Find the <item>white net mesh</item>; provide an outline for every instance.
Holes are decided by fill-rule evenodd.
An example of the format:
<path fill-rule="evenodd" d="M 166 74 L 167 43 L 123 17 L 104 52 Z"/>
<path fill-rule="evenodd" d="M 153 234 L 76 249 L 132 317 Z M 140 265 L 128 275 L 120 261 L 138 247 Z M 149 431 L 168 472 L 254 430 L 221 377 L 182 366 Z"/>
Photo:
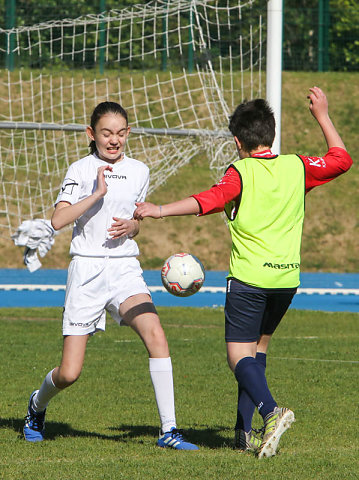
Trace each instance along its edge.
<path fill-rule="evenodd" d="M 235 156 L 234 142 L 227 138 L 228 115 L 240 101 L 262 95 L 261 81 L 263 41 L 262 9 L 255 9 L 253 0 L 245 2 L 169 0 L 136 6 L 129 10 L 111 11 L 101 15 L 91 15 L 73 20 L 54 21 L 5 31 L 0 29 L 0 45 L 8 45 L 0 54 L 7 60 L 10 56 L 15 65 L 14 71 L 0 71 L 0 153 L 1 159 L 0 236 L 9 236 L 24 219 L 48 218 L 61 183 L 69 164 L 88 153 L 88 140 L 83 130 L 95 105 L 104 100 L 118 101 L 128 110 L 130 124 L 134 129 L 126 151 L 128 155 L 145 162 L 151 169 L 151 192 L 196 155 L 205 152 L 217 177 Z"/>

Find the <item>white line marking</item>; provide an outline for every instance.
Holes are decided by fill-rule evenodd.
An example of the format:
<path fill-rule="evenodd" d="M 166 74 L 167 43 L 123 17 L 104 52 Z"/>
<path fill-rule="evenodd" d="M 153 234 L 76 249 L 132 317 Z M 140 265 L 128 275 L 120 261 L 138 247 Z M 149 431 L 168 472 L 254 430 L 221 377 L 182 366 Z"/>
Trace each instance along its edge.
<path fill-rule="evenodd" d="M 306 294 L 310 295 L 315 294 L 323 295 L 327 294 L 334 295 L 359 295 L 359 289 L 350 289 L 336 288 L 338 289 L 330 288 L 298 288 L 297 293 L 298 294 Z"/>
<path fill-rule="evenodd" d="M 321 362 L 328 363 L 342 363 L 359 364 L 359 361 L 351 360 L 343 360 L 337 359 L 339 360 L 331 359 L 317 359 L 309 358 L 289 357 L 280 357 L 270 356 L 270 359 L 286 360 L 303 361 Z"/>
<path fill-rule="evenodd" d="M 0 285 L 0 290 L 6 290 L 4 291 L 15 290 L 19 291 L 28 290 L 33 291 L 37 290 L 46 291 L 50 290 L 59 291 L 64 290 L 66 289 L 66 285 L 56 285 L 34 284 L 30 284 L 26 285 L 26 284 L 22 285 L 18 284 L 6 284 L 8 285 L 2 284 L 4 285 Z"/>
<path fill-rule="evenodd" d="M 133 343 L 137 340 L 132 340 L 124 339 L 122 340 L 116 340 L 113 342 L 118 343 Z"/>
<path fill-rule="evenodd" d="M 34 290 L 46 291 L 50 290 L 57 291 L 63 291 L 66 289 L 66 285 L 28 284 L 0 284 L 0 291 L 3 290 L 7 291 L 12 290 L 21 291 L 25 290 L 36 291 Z M 354 288 L 350 289 L 338 288 L 298 288 L 297 294 L 304 294 L 311 295 L 316 294 L 323 295 L 327 294 L 334 295 L 354 295 L 359 296 L 359 289 Z M 202 287 L 198 293 L 221 293 L 225 294 L 227 288 L 223 287 Z M 147 286 L 151 292 L 166 292 L 165 288 L 162 286 Z"/>

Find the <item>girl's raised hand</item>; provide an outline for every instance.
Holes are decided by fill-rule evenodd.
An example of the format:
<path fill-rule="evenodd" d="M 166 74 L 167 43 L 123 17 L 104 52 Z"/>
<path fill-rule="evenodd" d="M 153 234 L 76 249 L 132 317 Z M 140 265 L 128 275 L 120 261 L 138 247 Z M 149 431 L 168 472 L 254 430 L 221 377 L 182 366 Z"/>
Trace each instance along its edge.
<path fill-rule="evenodd" d="M 106 184 L 104 172 L 108 170 L 112 172 L 113 168 L 109 165 L 105 165 L 107 166 L 102 166 L 98 168 L 97 175 L 97 185 L 95 193 L 97 193 L 100 198 L 101 198 L 106 195 L 107 191 L 107 184 Z"/>

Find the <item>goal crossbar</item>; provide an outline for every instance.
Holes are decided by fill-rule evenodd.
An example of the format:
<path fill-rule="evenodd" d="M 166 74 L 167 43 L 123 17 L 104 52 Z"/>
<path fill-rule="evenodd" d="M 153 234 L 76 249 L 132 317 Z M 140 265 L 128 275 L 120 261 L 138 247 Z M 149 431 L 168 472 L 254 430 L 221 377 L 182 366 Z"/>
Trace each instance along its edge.
<path fill-rule="evenodd" d="M 139 135 L 148 135 L 181 136 L 204 137 L 229 138 L 233 135 L 229 132 L 218 130 L 196 129 L 159 128 L 131 127 L 131 133 Z M 88 125 L 74 124 L 64 124 L 29 122 L 13 122 L 9 121 L 7 122 L 0 122 L 0 129 L 15 130 L 48 130 L 61 131 L 84 132 Z"/>

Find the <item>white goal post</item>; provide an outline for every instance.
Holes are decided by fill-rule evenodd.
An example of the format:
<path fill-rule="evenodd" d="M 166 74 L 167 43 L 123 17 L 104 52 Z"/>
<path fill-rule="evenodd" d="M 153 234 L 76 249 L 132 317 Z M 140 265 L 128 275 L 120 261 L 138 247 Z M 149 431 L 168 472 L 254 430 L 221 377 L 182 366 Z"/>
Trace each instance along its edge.
<path fill-rule="evenodd" d="M 276 122 L 276 135 L 272 149 L 274 153 L 279 154 L 281 146 L 281 105 L 282 83 L 282 52 L 283 4 L 283 0 L 268 0 L 267 15 L 267 39 L 266 62 L 266 98 L 273 110 Z"/>
<path fill-rule="evenodd" d="M 280 133 L 280 106 L 277 102 L 281 86 L 277 51 L 274 62 L 269 51 L 278 47 L 278 26 L 270 27 L 272 11 L 277 15 L 279 0 L 243 0 L 229 1 L 215 0 L 156 0 L 147 4 L 140 4 L 127 9 L 109 11 L 99 15 L 88 15 L 73 20 L 65 19 L 0 31 L 0 55 L 14 55 L 15 70 L 0 70 L 0 168 L 2 181 L 0 192 L 0 237 L 9 238 L 22 221 L 37 218 L 48 218 L 68 165 L 88 153 L 88 141 L 84 131 L 92 110 L 101 101 L 108 100 L 120 102 L 127 109 L 132 130 L 127 149 L 128 155 L 148 163 L 151 173 L 150 194 L 196 155 L 205 155 L 216 179 L 236 157 L 236 149 L 227 128 L 229 116 L 240 101 L 264 96 L 263 71 L 266 64 L 267 97 L 276 114 L 277 126 Z M 267 42 L 267 64 L 265 60 L 266 29 L 275 33 Z"/>

